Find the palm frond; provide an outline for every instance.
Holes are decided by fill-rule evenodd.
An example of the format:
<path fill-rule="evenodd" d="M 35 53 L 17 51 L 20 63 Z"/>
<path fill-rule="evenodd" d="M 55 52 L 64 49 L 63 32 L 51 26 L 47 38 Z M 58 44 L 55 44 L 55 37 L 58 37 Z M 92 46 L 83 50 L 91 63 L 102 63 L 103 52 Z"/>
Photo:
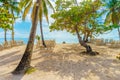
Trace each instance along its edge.
<path fill-rule="evenodd" d="M 42 0 L 40 3 L 39 12 L 39 18 L 40 22 L 42 22 L 43 12 L 43 6 L 42 2 L 43 4 Z"/>
<path fill-rule="evenodd" d="M 20 9 L 18 6 L 14 6 L 13 4 L 9 4 L 10 8 L 15 12 L 17 13 L 17 16 L 19 14 L 21 10 Z"/>
<path fill-rule="evenodd" d="M 117 16 L 116 12 L 113 12 L 112 15 L 112 23 L 116 25 L 119 23 L 118 14 Z"/>
<path fill-rule="evenodd" d="M 106 9 L 104 10 L 103 11 L 99 13 L 97 17 L 101 17 L 102 15 L 107 14 L 105 13 L 109 11 Z"/>
<path fill-rule="evenodd" d="M 46 4 L 44 0 L 42 0 L 43 10 L 44 16 L 45 16 L 48 23 L 49 23 L 48 14 L 48 10 Z"/>
<path fill-rule="evenodd" d="M 32 2 L 30 1 L 32 0 L 20 0 L 19 7 L 21 10 L 25 7 L 27 7 L 28 3 Z"/>
<path fill-rule="evenodd" d="M 25 18 L 30 9 L 32 5 L 32 0 L 30 0 L 30 1 L 26 7 L 25 8 L 22 18 L 22 20 L 25 20 Z"/>
<path fill-rule="evenodd" d="M 111 11 L 109 11 L 106 16 L 104 23 L 106 25 L 108 25 L 111 21 L 111 14 L 112 16 Z"/>
<path fill-rule="evenodd" d="M 53 11 L 54 13 L 55 11 L 55 10 L 53 6 L 49 0 L 45 0 L 47 5 L 49 5 L 49 6 Z"/>
<path fill-rule="evenodd" d="M 34 3 L 31 15 L 31 19 L 33 23 L 34 15 L 35 15 L 36 3 Z"/>

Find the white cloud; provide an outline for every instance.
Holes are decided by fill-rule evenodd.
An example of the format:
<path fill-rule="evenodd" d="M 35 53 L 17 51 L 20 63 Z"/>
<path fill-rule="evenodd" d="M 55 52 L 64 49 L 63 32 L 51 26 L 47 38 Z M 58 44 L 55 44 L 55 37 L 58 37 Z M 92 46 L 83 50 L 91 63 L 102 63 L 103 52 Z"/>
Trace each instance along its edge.
<path fill-rule="evenodd" d="M 26 17 L 25 20 L 25 22 L 31 22 L 31 13 L 29 12 Z M 15 20 L 17 21 L 14 22 L 18 23 L 22 23 L 23 22 L 22 17 Z"/>
<path fill-rule="evenodd" d="M 15 23 L 22 23 L 22 19 L 21 18 L 17 18 L 19 19 L 16 19 Z"/>

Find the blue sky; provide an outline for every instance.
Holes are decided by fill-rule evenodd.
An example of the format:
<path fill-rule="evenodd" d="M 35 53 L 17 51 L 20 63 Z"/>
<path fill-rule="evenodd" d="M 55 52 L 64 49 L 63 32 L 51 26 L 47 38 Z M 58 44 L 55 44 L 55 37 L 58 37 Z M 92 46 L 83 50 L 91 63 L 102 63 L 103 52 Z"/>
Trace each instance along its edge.
<path fill-rule="evenodd" d="M 77 39 L 76 35 L 73 35 L 65 31 L 58 31 L 50 32 L 49 30 L 49 26 L 50 24 L 48 25 L 46 21 L 45 17 L 43 17 L 43 27 L 44 35 L 45 39 L 54 39 L 58 42 L 63 41 L 72 42 L 76 42 L 77 40 Z M 25 21 L 21 21 L 23 20 L 21 18 L 17 19 L 14 25 L 15 29 L 15 38 L 28 38 L 29 36 L 31 26 L 30 11 L 29 14 L 27 16 Z M 118 34 L 117 30 L 113 30 L 113 31 L 107 34 L 104 34 L 97 37 L 100 38 L 107 38 L 112 39 L 110 38 L 117 40 L 118 40 Z M 55 21 L 51 18 L 50 17 L 51 13 L 52 15 L 52 10 L 49 10 L 50 15 L 49 13 L 49 20 L 51 24 L 52 22 L 53 22 Z M 4 32 L 1 28 L 0 31 L 0 38 L 4 38 Z M 36 34 L 40 35 L 40 30 L 39 25 L 38 23 L 37 32 Z M 11 38 L 11 31 L 8 31 L 7 33 L 7 37 L 10 38 Z M 52 0 L 52 4 L 55 5 L 53 1 L 54 0 Z"/>

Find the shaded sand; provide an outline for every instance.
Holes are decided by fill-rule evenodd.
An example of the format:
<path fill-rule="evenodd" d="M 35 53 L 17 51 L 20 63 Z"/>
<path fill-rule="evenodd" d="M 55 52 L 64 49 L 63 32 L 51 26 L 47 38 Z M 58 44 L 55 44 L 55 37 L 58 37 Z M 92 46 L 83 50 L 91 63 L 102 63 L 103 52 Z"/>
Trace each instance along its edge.
<path fill-rule="evenodd" d="M 28 75 L 29 74 L 23 75 L 12 75 L 10 72 L 14 70 L 19 62 L 23 54 L 25 47 L 25 46 L 14 47 L 14 48 L 2 51 L 0 51 L 0 80 L 120 80 L 120 61 L 116 59 L 116 54 L 117 56 L 120 52 L 120 49 L 112 49 L 102 46 L 97 46 L 91 45 L 93 48 L 93 50 L 100 52 L 100 55 L 95 56 L 81 55 L 80 52 L 84 51 L 84 48 L 79 46 L 78 44 L 57 44 L 54 49 L 53 52 L 50 50 L 44 50 L 34 49 L 34 51 L 32 59 L 32 66 L 33 66 L 38 70 L 34 72 Z"/>

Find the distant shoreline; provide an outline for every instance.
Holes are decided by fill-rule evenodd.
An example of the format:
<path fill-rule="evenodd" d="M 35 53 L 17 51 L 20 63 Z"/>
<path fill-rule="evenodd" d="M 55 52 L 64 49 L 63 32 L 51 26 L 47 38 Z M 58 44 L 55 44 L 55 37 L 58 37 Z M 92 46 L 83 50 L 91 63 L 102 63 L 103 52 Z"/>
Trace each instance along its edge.
<path fill-rule="evenodd" d="M 73 38 L 69 39 L 65 40 L 67 39 L 44 39 L 47 40 L 55 40 L 57 44 L 58 43 L 64 43 L 62 42 L 71 43 L 78 43 L 78 39 L 76 38 L 71 39 Z M 23 44 L 27 44 L 28 40 L 28 38 L 15 38 L 16 41 L 19 41 L 21 40 L 25 43 Z M 0 38 L 0 44 L 4 42 L 4 38 Z M 11 38 L 7 38 L 8 41 L 11 41 Z M 114 39 L 112 40 L 118 41 L 118 39 Z M 35 42 L 36 44 L 36 39 Z M 99 39 L 100 39 L 100 38 L 99 37 Z M 102 38 L 101 37 L 101 39 L 102 39 Z"/>

